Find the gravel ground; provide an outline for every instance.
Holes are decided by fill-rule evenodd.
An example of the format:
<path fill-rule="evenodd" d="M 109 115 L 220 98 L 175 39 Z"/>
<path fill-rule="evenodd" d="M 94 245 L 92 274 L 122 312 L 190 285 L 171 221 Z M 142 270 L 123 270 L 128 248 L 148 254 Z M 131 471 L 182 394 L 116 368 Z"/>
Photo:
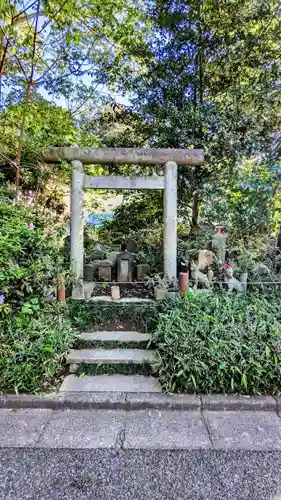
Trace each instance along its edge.
<path fill-rule="evenodd" d="M 155 500 L 181 500 L 185 499 L 198 500 L 281 500 L 281 452 L 220 451 L 210 450 L 183 451 L 135 450 L 110 450 L 24 449 L 0 449 L 0 498 L 4 500 L 75 500 L 140 500 L 145 498 Z"/>

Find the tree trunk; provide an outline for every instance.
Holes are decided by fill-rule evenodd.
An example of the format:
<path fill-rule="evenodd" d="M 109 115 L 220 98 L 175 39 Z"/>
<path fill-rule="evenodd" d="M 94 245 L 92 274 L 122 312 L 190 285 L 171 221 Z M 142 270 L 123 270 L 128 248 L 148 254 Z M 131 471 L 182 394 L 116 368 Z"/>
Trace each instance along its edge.
<path fill-rule="evenodd" d="M 199 210 L 200 202 L 198 194 L 195 192 L 194 194 L 192 208 L 192 216 L 191 227 L 191 231 L 195 229 L 198 225 Z"/>
<path fill-rule="evenodd" d="M 25 96 L 25 104 L 28 108 L 31 98 L 31 90 L 33 83 L 35 67 L 35 62 L 36 42 L 38 31 L 38 20 L 40 13 L 40 0 L 38 0 L 37 5 L 37 9 L 36 14 L 32 17 L 36 17 L 33 40 L 32 51 L 32 59 L 31 70 L 30 75 L 28 79 L 27 84 Z M 16 170 L 15 182 L 16 188 L 16 201 L 19 201 L 20 172 L 21 168 L 21 158 L 23 146 L 23 141 L 25 121 L 25 114 L 27 111 L 27 107 L 24 111 L 21 126 L 19 130 L 19 139 L 16 158 L 15 162 Z"/>

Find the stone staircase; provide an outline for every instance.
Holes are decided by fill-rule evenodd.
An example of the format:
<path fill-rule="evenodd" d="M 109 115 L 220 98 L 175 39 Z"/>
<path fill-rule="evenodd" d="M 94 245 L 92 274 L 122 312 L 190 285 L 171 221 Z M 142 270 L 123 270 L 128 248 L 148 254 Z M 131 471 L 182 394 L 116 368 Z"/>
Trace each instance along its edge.
<path fill-rule="evenodd" d="M 67 362 L 70 366 L 70 374 L 65 379 L 60 389 L 60 392 L 161 392 L 161 388 L 157 379 L 148 374 L 151 369 L 151 365 L 154 361 L 155 351 L 146 348 L 146 347 L 151 338 L 150 334 L 141 333 L 133 331 L 98 331 L 94 332 L 85 332 L 80 335 L 77 340 L 77 344 L 78 348 L 70 351 L 67 358 Z"/>

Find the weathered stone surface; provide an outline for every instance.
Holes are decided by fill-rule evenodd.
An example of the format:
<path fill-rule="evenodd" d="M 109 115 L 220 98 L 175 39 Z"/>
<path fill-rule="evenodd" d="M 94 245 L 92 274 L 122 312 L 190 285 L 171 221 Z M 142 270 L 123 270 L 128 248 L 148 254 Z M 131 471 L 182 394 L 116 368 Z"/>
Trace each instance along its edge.
<path fill-rule="evenodd" d="M 92 296 L 87 299 L 91 302 L 108 302 L 112 301 L 112 300 L 111 296 L 93 296 L 92 298 Z"/>
<path fill-rule="evenodd" d="M 104 256 L 104 254 L 102 250 L 95 248 L 97 249 L 94 249 L 91 255 L 91 261 L 94 262 L 98 260 L 102 260 Z"/>
<path fill-rule="evenodd" d="M 163 289 L 156 287 L 154 289 L 155 298 L 157 301 L 160 300 L 165 300 L 168 296 L 168 289 Z"/>
<path fill-rule="evenodd" d="M 116 300 L 115 302 L 124 303 L 142 303 L 153 302 L 153 299 L 144 298 L 138 297 L 122 297 L 124 298 L 120 298 L 120 300 Z M 112 301 L 112 300 L 111 296 L 93 296 L 88 299 L 89 301 L 98 302 L 108 302 Z"/>
<path fill-rule="evenodd" d="M 281 415 L 281 397 L 279 396 L 280 397 L 276 397 L 277 407 L 277 409 L 280 415 Z"/>
<path fill-rule="evenodd" d="M 182 449 L 211 448 L 211 443 L 205 425 L 199 412 L 193 411 L 187 413 L 174 411 L 140 410 L 141 411 L 128 412 L 126 422 L 126 432 L 124 446 L 126 448 L 149 449 Z"/>
<path fill-rule="evenodd" d="M 126 413 L 122 411 L 102 410 L 67 410 L 54 412 L 53 413 L 50 420 L 42 436 L 36 445 L 41 447 L 82 448 L 119 448 L 121 444 L 120 436 L 124 431 L 124 426 Z"/>
<path fill-rule="evenodd" d="M 80 300 L 84 298 L 82 285 L 83 279 L 84 255 L 84 217 L 83 200 L 84 196 L 83 189 L 83 176 L 84 178 L 83 164 L 78 161 L 73 161 L 72 164 L 73 169 L 72 174 L 72 184 L 71 193 L 72 205 L 70 217 L 71 217 L 71 230 L 70 234 L 71 246 L 71 270 L 73 279 L 72 284 L 72 299 L 76 300 Z"/>
<path fill-rule="evenodd" d="M 115 266 L 116 262 L 117 262 L 117 258 L 119 254 L 119 252 L 117 251 L 113 251 L 106 254 L 106 260 L 107 260 L 111 261 L 113 266 Z"/>
<path fill-rule="evenodd" d="M 164 255 L 164 274 L 170 284 L 177 275 L 177 174 L 178 168 L 177 163 L 171 161 L 167 161 L 164 168 L 165 186 L 163 199 L 164 217 L 163 245 Z"/>
<path fill-rule="evenodd" d="M 209 395 L 202 395 L 202 410 L 221 411 L 234 411 L 238 410 L 245 411 L 276 411 L 277 405 L 275 398 L 271 396 L 252 396 L 234 395 L 214 394 Z"/>
<path fill-rule="evenodd" d="M 151 340 L 151 335 L 147 333 L 141 333 L 134 331 L 98 331 L 94 332 L 84 332 L 78 336 L 80 340 L 92 342 L 96 341 L 111 342 L 135 342 L 133 343 L 140 342 L 147 342 Z"/>
<path fill-rule="evenodd" d="M 153 302 L 153 299 L 144 298 L 138 297 L 125 297 L 120 299 L 120 303 L 142 303 Z"/>
<path fill-rule="evenodd" d="M 204 250 L 200 250 L 198 254 L 198 268 L 199 270 L 203 270 L 212 265 L 213 259 L 213 252 L 209 250 L 205 249 Z"/>
<path fill-rule="evenodd" d="M 143 281 L 150 273 L 150 266 L 147 264 L 141 264 L 137 265 L 137 280 L 139 281 Z"/>
<path fill-rule="evenodd" d="M 130 253 L 136 254 L 138 250 L 137 242 L 131 238 L 127 238 L 125 241 L 126 250 Z"/>
<path fill-rule="evenodd" d="M 165 410 L 173 410 L 192 411 L 196 410 L 200 411 L 201 405 L 200 396 L 189 394 L 169 394 L 165 393 L 149 394 L 141 393 L 139 394 L 128 394 L 127 397 L 128 408 L 132 410 L 150 409 Z"/>
<path fill-rule="evenodd" d="M 84 280 L 88 282 L 92 282 L 93 280 L 93 268 L 92 264 L 86 264 L 84 267 Z"/>
<path fill-rule="evenodd" d="M 84 175 L 84 188 L 101 189 L 164 189 L 164 177 L 162 176 L 139 177 L 137 176 L 92 176 Z"/>
<path fill-rule="evenodd" d="M 112 262 L 108 260 L 104 260 L 100 261 L 98 266 L 99 274 L 99 278 L 101 281 L 104 280 L 110 281 L 111 279 L 112 266 Z"/>
<path fill-rule="evenodd" d="M 93 260 L 89 263 L 92 265 L 93 271 L 94 272 L 96 272 L 99 266 L 101 261 L 103 260 L 99 259 L 98 260 L 94 260 L 93 262 Z"/>
<path fill-rule="evenodd" d="M 118 286 L 112 286 L 111 289 L 111 296 L 113 300 L 117 300 L 120 299 L 120 287 Z"/>
<path fill-rule="evenodd" d="M 90 298 L 93 292 L 94 287 L 95 283 L 93 282 L 85 282 L 84 281 L 83 286 L 84 297 L 86 300 Z"/>
<path fill-rule="evenodd" d="M 106 268 L 110 267 L 111 269 L 112 265 L 112 262 L 110 260 L 106 259 L 99 261 L 98 267 L 101 268 Z"/>
<path fill-rule="evenodd" d="M 77 160 L 85 164 L 91 164 L 95 163 L 100 164 L 108 163 L 125 164 L 131 164 L 150 165 L 152 164 L 161 165 L 172 160 L 180 165 L 202 165 L 204 160 L 204 155 L 203 150 L 195 149 L 186 149 L 134 148 L 96 148 L 90 147 L 86 148 L 74 147 L 52 147 L 45 151 L 44 156 L 45 161 L 49 163 L 55 163 L 63 159 L 69 161 Z"/>
<path fill-rule="evenodd" d="M 132 281 L 133 262 L 134 256 L 129 252 L 125 250 L 124 252 L 119 253 L 117 260 L 117 281 L 120 282 L 125 282 Z"/>
<path fill-rule="evenodd" d="M 108 375 L 88 376 L 78 377 L 74 375 L 70 375 L 66 377 L 60 389 L 61 392 L 69 391 L 70 392 L 113 392 L 148 393 L 161 392 L 161 387 L 157 379 L 153 377 L 148 377 L 141 375 L 131 375 L 133 376 L 116 374 L 117 375 Z"/>
<path fill-rule="evenodd" d="M 255 412 L 226 411 L 222 412 L 204 411 L 203 414 L 207 425 L 209 429 L 213 445 L 216 449 L 257 450 L 255 451 L 264 450 L 270 451 L 273 450 L 281 450 L 281 420 L 275 412 L 263 411 Z"/>
<path fill-rule="evenodd" d="M 71 363 L 69 367 L 69 372 L 72 374 L 76 373 L 79 367 L 79 365 L 75 363 Z"/>
<path fill-rule="evenodd" d="M 221 234 L 214 234 L 212 237 L 212 248 L 215 252 L 219 263 L 222 264 L 225 262 L 226 248 L 226 243 L 227 235 Z"/>
<path fill-rule="evenodd" d="M 67 357 L 67 362 L 71 364 L 73 363 L 100 364 L 98 363 L 107 364 L 133 364 L 152 363 L 155 358 L 155 352 L 152 350 L 130 349 L 119 349 L 87 349 L 71 350 Z"/>
<path fill-rule="evenodd" d="M 56 396 L 59 401 L 58 406 L 54 409 L 67 409 L 86 410 L 90 409 L 121 410 L 127 409 L 126 398 L 126 392 L 119 392 L 97 391 L 93 392 L 85 391 L 60 391 Z M 78 379 L 83 381 L 83 377 Z M 75 377 L 72 374 L 71 377 Z"/>
<path fill-rule="evenodd" d="M 111 280 L 111 267 L 99 267 L 99 280 L 102 281 L 104 280 L 109 281 Z"/>
<path fill-rule="evenodd" d="M 0 447 L 10 446 L 9 447 L 33 446 L 38 438 L 46 422 L 51 415 L 52 411 L 48 409 L 0 409 Z"/>

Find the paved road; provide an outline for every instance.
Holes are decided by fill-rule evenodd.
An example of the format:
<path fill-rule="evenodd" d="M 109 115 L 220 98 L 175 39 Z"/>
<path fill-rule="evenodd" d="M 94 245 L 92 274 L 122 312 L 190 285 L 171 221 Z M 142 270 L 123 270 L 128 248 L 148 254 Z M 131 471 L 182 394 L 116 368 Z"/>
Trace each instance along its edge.
<path fill-rule="evenodd" d="M 4 500 L 96 500 L 139 500 L 143 499 L 160 500 L 181 500 L 185 499 L 198 500 L 281 500 L 281 452 L 218 451 L 214 450 L 178 451 L 144 450 L 111 450 L 35 449 L 24 449 L 10 448 L 0 450 L 1 469 L 0 478 L 0 498 Z"/>

